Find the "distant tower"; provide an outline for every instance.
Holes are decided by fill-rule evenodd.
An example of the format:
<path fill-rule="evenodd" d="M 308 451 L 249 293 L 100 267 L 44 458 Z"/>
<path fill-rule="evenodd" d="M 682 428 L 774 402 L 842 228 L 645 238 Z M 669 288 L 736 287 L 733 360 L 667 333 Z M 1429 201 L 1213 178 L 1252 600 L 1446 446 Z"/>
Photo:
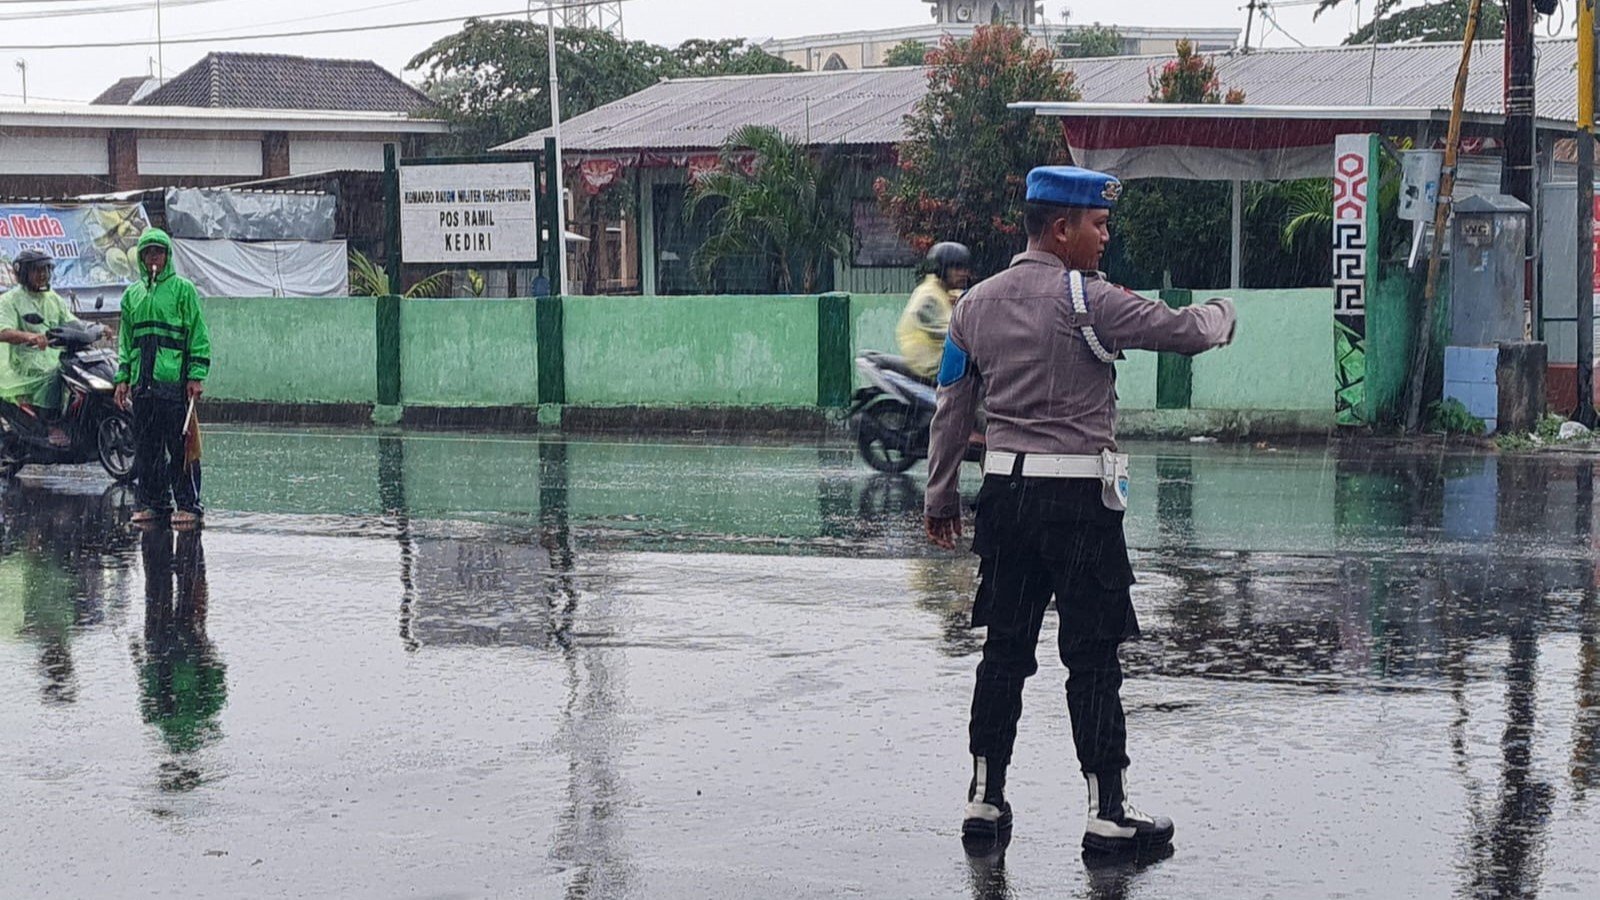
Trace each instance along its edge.
<path fill-rule="evenodd" d="M 557 27 L 599 30 L 608 32 L 619 38 L 624 38 L 622 0 L 596 0 L 579 5 L 573 0 L 557 0 L 564 7 L 556 10 Z M 529 0 L 530 14 L 542 13 L 544 9 L 544 0 Z"/>
<path fill-rule="evenodd" d="M 1043 9 L 1037 0 L 922 0 L 934 6 L 930 13 L 939 24 L 958 25 L 975 25 L 1005 23 L 1031 28 L 1043 20 Z"/>

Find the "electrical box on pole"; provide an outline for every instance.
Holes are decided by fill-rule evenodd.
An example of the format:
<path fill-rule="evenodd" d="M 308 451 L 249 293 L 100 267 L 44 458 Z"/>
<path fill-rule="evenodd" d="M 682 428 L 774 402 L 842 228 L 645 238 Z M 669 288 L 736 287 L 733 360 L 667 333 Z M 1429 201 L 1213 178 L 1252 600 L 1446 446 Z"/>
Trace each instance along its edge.
<path fill-rule="evenodd" d="M 1451 345 L 1487 346 L 1502 342 L 1522 341 L 1524 333 L 1525 251 L 1531 206 L 1509 195 L 1476 195 L 1454 205 L 1454 214 L 1450 229 L 1450 301 Z"/>

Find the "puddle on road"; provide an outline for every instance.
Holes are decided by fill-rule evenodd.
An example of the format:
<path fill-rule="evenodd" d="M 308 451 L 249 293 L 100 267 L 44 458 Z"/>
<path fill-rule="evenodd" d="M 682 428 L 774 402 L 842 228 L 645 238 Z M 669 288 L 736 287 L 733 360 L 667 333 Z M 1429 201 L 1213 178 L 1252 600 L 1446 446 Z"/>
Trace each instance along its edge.
<path fill-rule="evenodd" d="M 488 850 L 487 870 L 445 865 L 428 884 L 442 892 L 530 877 L 575 897 L 660 896 L 686 884 L 735 892 L 752 873 L 706 847 L 733 844 L 769 859 L 784 896 L 825 896 L 916 885 L 919 895 L 1007 896 L 1061 883 L 1086 896 L 1233 896 L 1238 888 L 1383 895 L 1382 871 L 1344 872 L 1371 834 L 1429 836 L 1379 859 L 1409 868 L 1394 884 L 1432 895 L 1526 896 L 1593 882 L 1600 845 L 1583 823 L 1600 814 L 1600 616 L 1592 462 L 1552 458 L 1137 447 L 1130 529 L 1144 639 L 1124 649 L 1136 745 L 1188 748 L 1178 856 L 1153 866 L 1097 871 L 1045 849 L 1081 816 L 1076 786 L 1042 783 L 1010 862 L 950 869 L 947 733 L 958 726 L 981 635 L 966 627 L 975 565 L 928 549 L 920 534 L 921 481 L 866 473 L 840 450 L 416 439 L 371 436 L 221 433 L 210 439 L 211 528 L 202 535 L 141 534 L 126 527 L 127 493 L 69 479 L 24 479 L 5 488 L 0 523 L 0 671 L 12 689 L 0 704 L 7 800 L 41 821 L 34 856 L 0 865 L 29 884 L 51 884 L 50 836 L 95 808 L 138 808 L 180 830 L 206 824 L 267 849 L 231 851 L 228 862 L 304 852 L 307 839 L 358 859 L 350 884 L 391 868 L 360 852 L 362 834 L 434 835 L 444 822 Z M 1242 812 L 1206 805 L 1245 776 L 1207 727 L 1323 780 L 1314 825 L 1292 813 L 1262 812 L 1276 826 L 1323 842 L 1321 863 L 1280 842 L 1253 864 L 1214 823 Z M 830 748 L 857 753 L 867 832 L 884 835 L 879 851 L 844 849 L 819 820 Z M 1064 751 L 1049 631 L 1024 730 Z M 113 820 L 96 826 L 114 850 L 75 877 L 144 869 L 133 848 L 146 827 Z M 1292 794 L 1243 796 L 1244 812 L 1307 801 Z M 263 837 L 283 819 L 320 823 L 301 837 Z M 828 875 L 795 873 L 837 853 L 846 861 Z M 1365 778 L 1398 786 L 1379 807 Z M 252 867 L 289 881 L 281 859 Z M 915 796 L 894 792 L 909 763 Z M 719 818 L 705 792 L 738 809 Z"/>

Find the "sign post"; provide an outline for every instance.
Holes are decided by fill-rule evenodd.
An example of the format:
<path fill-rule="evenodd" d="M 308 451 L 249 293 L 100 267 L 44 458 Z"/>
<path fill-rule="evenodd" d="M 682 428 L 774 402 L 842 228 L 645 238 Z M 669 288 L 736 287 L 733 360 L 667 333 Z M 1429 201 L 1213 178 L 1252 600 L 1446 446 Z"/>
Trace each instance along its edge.
<path fill-rule="evenodd" d="M 391 293 L 401 294 L 403 265 L 430 264 L 450 268 L 535 265 L 542 264 L 548 269 L 552 262 L 548 242 L 549 209 L 539 187 L 544 155 L 536 152 L 396 161 L 392 149 L 385 152 L 389 212 L 389 250 L 387 262 Z"/>

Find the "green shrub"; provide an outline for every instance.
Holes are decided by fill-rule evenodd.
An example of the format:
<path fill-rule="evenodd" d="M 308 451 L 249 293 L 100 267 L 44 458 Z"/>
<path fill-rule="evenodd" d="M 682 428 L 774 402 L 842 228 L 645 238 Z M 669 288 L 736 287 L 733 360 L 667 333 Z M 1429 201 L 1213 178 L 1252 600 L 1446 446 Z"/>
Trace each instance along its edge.
<path fill-rule="evenodd" d="M 1429 431 L 1436 433 L 1477 436 L 1484 433 L 1486 429 L 1485 421 L 1472 415 L 1459 400 L 1452 399 L 1432 404 L 1428 411 Z"/>

